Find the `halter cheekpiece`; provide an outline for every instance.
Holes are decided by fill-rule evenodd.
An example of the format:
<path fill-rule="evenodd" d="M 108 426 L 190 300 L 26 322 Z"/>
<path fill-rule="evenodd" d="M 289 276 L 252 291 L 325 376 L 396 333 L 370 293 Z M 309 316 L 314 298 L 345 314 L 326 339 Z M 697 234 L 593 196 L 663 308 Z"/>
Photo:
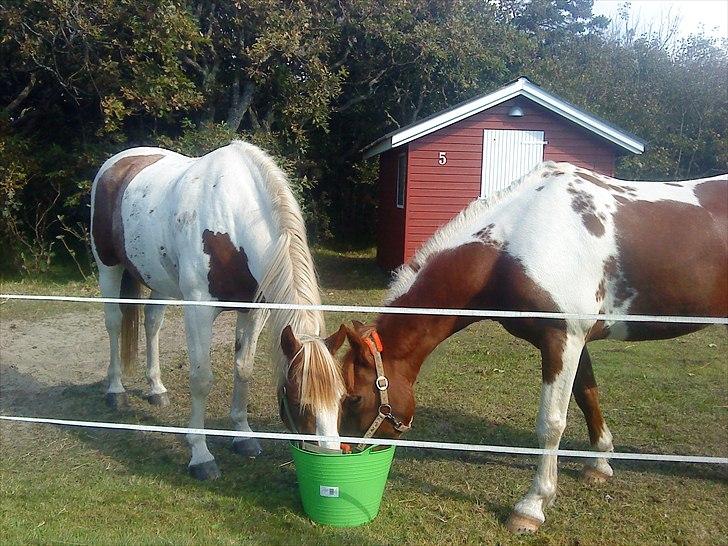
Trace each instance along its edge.
<path fill-rule="evenodd" d="M 379 391 L 380 403 L 378 410 L 378 414 L 366 432 L 363 437 L 368 438 L 373 437 L 383 421 L 387 420 L 397 432 L 403 433 L 411 429 L 411 424 L 405 424 L 393 414 L 388 395 L 389 381 L 385 375 L 381 355 L 383 348 L 381 340 L 376 330 L 371 330 L 366 336 L 362 338 L 368 347 L 374 359 L 377 376 L 375 383 L 375 387 Z M 360 448 L 365 444 L 360 444 Z"/>

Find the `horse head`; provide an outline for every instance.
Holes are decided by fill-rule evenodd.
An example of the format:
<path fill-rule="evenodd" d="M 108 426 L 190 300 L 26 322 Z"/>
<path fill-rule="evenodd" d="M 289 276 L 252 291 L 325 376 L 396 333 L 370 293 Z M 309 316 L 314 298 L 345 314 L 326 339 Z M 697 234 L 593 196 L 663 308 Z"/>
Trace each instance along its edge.
<path fill-rule="evenodd" d="M 412 381 L 403 373 L 407 368 L 406 363 L 392 358 L 392 351 L 383 346 L 374 326 L 353 321 L 353 329 L 343 324 L 350 347 L 342 362 L 342 369 L 347 392 L 342 405 L 340 430 L 343 435 L 395 438 L 410 429 L 415 408 L 415 404 Z"/>
<path fill-rule="evenodd" d="M 280 342 L 282 350 L 288 361 L 287 371 L 280 381 L 278 393 L 280 417 L 287 428 L 294 432 L 331 436 L 337 436 L 340 404 L 345 392 L 345 388 L 340 368 L 334 357 L 346 338 L 347 331 L 344 326 L 326 339 L 301 335 L 297 338 L 290 325 L 282 329 Z M 323 442 L 324 447 L 338 448 L 338 442 Z"/>

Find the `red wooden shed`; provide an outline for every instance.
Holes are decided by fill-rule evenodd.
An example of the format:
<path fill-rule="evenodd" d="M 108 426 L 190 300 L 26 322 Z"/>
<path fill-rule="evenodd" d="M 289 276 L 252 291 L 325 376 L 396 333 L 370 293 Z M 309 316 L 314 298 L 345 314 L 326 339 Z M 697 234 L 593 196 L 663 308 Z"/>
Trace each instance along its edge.
<path fill-rule="evenodd" d="M 380 166 L 379 183 L 377 261 L 381 266 L 390 269 L 398 266 L 410 258 L 419 246 L 474 199 L 488 196 L 528 172 L 542 160 L 565 161 L 608 175 L 613 175 L 615 158 L 624 153 L 643 153 L 645 143 L 638 138 L 540 88 L 525 78 L 520 79 L 491 93 L 479 96 L 384 136 L 367 147 L 364 152 L 366 158 L 379 155 Z"/>

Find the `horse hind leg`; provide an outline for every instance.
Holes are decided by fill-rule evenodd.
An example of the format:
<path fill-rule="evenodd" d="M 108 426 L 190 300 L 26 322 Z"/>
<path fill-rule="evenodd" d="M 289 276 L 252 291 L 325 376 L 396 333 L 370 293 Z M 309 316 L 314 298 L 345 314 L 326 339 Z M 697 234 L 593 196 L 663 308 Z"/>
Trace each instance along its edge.
<path fill-rule="evenodd" d="M 247 313 L 238 313 L 236 332 L 234 376 L 234 382 L 230 417 L 234 424 L 235 430 L 250 432 L 247 409 L 249 397 L 249 384 L 252 376 L 255 353 L 259 336 L 268 316 L 268 310 L 252 310 Z M 233 451 L 247 457 L 255 457 L 263 453 L 259 441 L 255 438 L 237 438 L 232 443 Z"/>
<path fill-rule="evenodd" d="M 580 355 L 584 345 L 583 338 L 558 331 L 547 335 L 541 348 L 542 357 L 543 379 L 536 430 L 540 446 L 545 449 L 554 450 L 558 449 L 561 437 L 565 428 L 571 389 L 577 370 Z M 538 468 L 529 491 L 515 506 L 506 524 L 507 528 L 514 533 L 534 533 L 545 520 L 544 509 L 552 504 L 555 498 L 557 489 L 557 455 L 543 454 L 540 458 Z"/>
<path fill-rule="evenodd" d="M 585 346 L 580 357 L 577 373 L 572 391 L 575 399 L 585 418 L 591 445 L 593 450 L 605 452 L 613 451 L 612 435 L 604 420 L 600 409 L 597 384 L 593 373 L 591 359 Z M 606 482 L 614 473 L 606 458 L 590 458 L 585 464 L 582 474 L 582 478 L 585 483 L 594 484 Z"/>
<path fill-rule="evenodd" d="M 165 406 L 169 405 L 169 398 L 166 387 L 162 383 L 161 378 L 159 352 L 159 333 L 164 321 L 165 305 L 147 304 L 144 311 L 145 319 L 145 328 L 147 359 L 147 379 L 149 386 L 149 391 L 146 396 L 147 401 L 151 404 L 157 406 Z M 152 291 L 151 295 L 151 299 L 163 299 L 159 293 Z"/>
<path fill-rule="evenodd" d="M 104 304 L 105 324 L 109 338 L 110 357 L 107 375 L 108 383 L 105 398 L 106 404 L 113 409 L 118 410 L 128 407 L 128 397 L 122 382 L 122 369 L 120 349 L 120 342 L 123 316 L 120 306 L 114 303 Z M 122 266 L 109 267 L 99 264 L 99 283 L 102 297 L 115 298 L 120 297 L 122 278 L 124 270 Z"/>

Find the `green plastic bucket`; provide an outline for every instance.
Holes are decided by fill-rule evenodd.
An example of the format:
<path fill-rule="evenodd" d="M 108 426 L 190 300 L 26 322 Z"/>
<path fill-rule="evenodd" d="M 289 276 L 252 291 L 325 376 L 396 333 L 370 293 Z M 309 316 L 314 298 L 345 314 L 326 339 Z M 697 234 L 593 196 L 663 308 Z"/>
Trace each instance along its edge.
<path fill-rule="evenodd" d="M 303 450 L 294 444 L 290 444 L 298 478 L 300 493 L 304 510 L 313 521 L 322 524 L 341 527 L 351 527 L 361 525 L 372 521 L 378 513 L 395 450 L 394 446 L 371 447 L 361 452 L 348 454 L 331 453 L 320 453 Z"/>

